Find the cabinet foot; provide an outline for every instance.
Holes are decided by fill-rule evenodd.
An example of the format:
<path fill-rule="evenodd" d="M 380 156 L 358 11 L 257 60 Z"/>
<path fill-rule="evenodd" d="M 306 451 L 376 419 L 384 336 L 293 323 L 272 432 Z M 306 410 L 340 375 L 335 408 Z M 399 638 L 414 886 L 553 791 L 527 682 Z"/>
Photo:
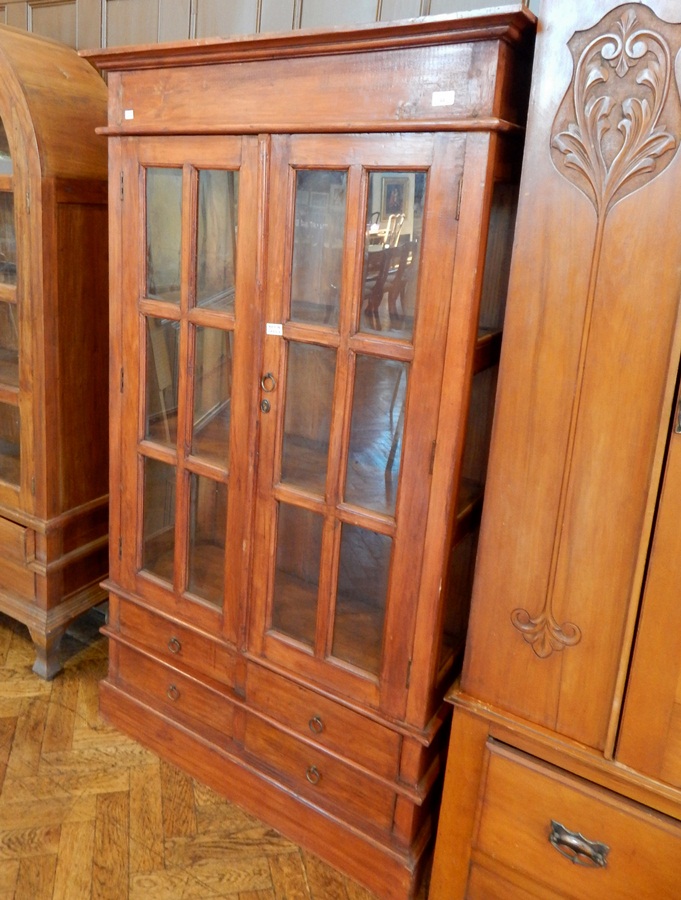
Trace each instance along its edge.
<path fill-rule="evenodd" d="M 36 651 L 36 658 L 32 669 L 37 675 L 45 680 L 51 680 L 62 670 L 62 661 L 60 652 L 61 642 L 66 629 L 62 628 L 48 635 L 43 634 L 35 629 L 29 629 L 30 634 Z"/>

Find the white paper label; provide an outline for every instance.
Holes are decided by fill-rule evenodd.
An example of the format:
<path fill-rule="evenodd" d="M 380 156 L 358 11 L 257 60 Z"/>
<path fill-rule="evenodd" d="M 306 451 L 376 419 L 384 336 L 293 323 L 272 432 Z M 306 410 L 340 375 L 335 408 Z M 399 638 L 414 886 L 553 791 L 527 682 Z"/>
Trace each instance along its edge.
<path fill-rule="evenodd" d="M 126 109 L 124 112 L 124 116 L 125 120 L 133 120 L 134 118 L 134 110 L 132 109 Z"/>
<path fill-rule="evenodd" d="M 266 335 L 272 335 L 279 336 L 283 335 L 283 327 L 281 323 L 266 323 Z"/>
<path fill-rule="evenodd" d="M 432 93 L 432 107 L 453 106 L 455 99 L 455 93 L 452 89 L 447 91 L 437 91 Z"/>

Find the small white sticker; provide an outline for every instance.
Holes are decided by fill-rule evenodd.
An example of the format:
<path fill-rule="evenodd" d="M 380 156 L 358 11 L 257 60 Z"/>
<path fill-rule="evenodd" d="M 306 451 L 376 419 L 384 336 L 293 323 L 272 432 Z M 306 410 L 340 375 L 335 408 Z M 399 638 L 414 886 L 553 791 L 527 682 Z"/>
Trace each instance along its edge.
<path fill-rule="evenodd" d="M 283 335 L 283 327 L 281 323 L 266 323 L 266 335 L 272 335 L 279 336 Z"/>
<path fill-rule="evenodd" d="M 435 91 L 432 95 L 432 106 L 435 107 L 450 106 L 454 105 L 455 97 L 455 93 L 452 89 L 447 91 Z"/>
<path fill-rule="evenodd" d="M 134 118 L 134 110 L 132 109 L 126 109 L 124 112 L 124 116 L 125 120 L 133 120 Z"/>

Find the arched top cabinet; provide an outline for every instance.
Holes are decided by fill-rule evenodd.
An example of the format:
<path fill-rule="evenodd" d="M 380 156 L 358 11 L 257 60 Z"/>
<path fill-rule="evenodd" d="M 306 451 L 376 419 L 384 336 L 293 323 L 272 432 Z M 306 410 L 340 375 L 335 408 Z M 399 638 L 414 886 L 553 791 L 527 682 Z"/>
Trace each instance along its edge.
<path fill-rule="evenodd" d="M 57 645 L 67 623 L 100 597 L 97 581 L 106 573 L 107 447 L 107 150 L 105 141 L 94 133 L 106 116 L 106 88 L 98 73 L 70 48 L 10 27 L 0 27 L 0 610 L 28 625 L 38 650 L 37 672 L 50 678 L 59 668 Z"/>

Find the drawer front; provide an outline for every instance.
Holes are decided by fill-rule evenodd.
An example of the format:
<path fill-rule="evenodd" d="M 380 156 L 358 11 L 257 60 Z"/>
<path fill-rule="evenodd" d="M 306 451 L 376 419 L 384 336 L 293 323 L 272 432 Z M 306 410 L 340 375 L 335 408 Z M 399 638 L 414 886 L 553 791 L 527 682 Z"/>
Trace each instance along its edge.
<path fill-rule="evenodd" d="M 36 575 L 27 568 L 25 563 L 18 562 L 0 555 L 0 592 L 26 600 L 35 601 L 36 593 Z"/>
<path fill-rule="evenodd" d="M 31 530 L 4 518 L 0 517 L 0 547 L 2 551 L 2 557 L 21 562 L 26 562 L 34 558 L 35 552 L 35 533 Z"/>
<path fill-rule="evenodd" d="M 250 665 L 247 674 L 246 694 L 249 704 L 303 736 L 334 752 L 363 765 L 380 775 L 391 780 L 397 778 L 402 737 L 390 729 L 342 706 L 335 702 L 256 665 Z"/>
<path fill-rule="evenodd" d="M 233 731 L 234 709 L 228 697 L 214 691 L 182 673 L 122 644 L 117 643 L 112 658 L 115 668 L 110 674 L 118 684 L 128 686 L 136 696 L 145 698 L 155 707 L 171 717 L 200 726 L 204 725 L 223 736 L 231 738 Z"/>
<path fill-rule="evenodd" d="M 126 600 L 120 599 L 119 603 L 118 626 L 121 634 L 147 647 L 152 653 L 174 665 L 185 667 L 206 675 L 229 686 L 234 685 L 235 667 L 235 655 L 227 646 L 202 635 Z"/>
<path fill-rule="evenodd" d="M 389 788 L 356 771 L 350 766 L 314 747 L 296 739 L 250 714 L 246 721 L 244 746 L 249 753 L 256 757 L 259 763 L 268 766 L 300 795 L 315 805 L 336 812 L 342 817 L 354 821 L 368 822 L 388 832 L 392 825 L 395 795 Z"/>
<path fill-rule="evenodd" d="M 505 746 L 491 743 L 488 747 L 488 765 L 474 841 L 474 858 L 494 869 L 498 864 L 552 890 L 554 896 L 577 900 L 656 899 L 678 896 L 681 867 L 681 824 L 613 793 Z M 604 866 L 597 861 L 604 853 Z"/>

